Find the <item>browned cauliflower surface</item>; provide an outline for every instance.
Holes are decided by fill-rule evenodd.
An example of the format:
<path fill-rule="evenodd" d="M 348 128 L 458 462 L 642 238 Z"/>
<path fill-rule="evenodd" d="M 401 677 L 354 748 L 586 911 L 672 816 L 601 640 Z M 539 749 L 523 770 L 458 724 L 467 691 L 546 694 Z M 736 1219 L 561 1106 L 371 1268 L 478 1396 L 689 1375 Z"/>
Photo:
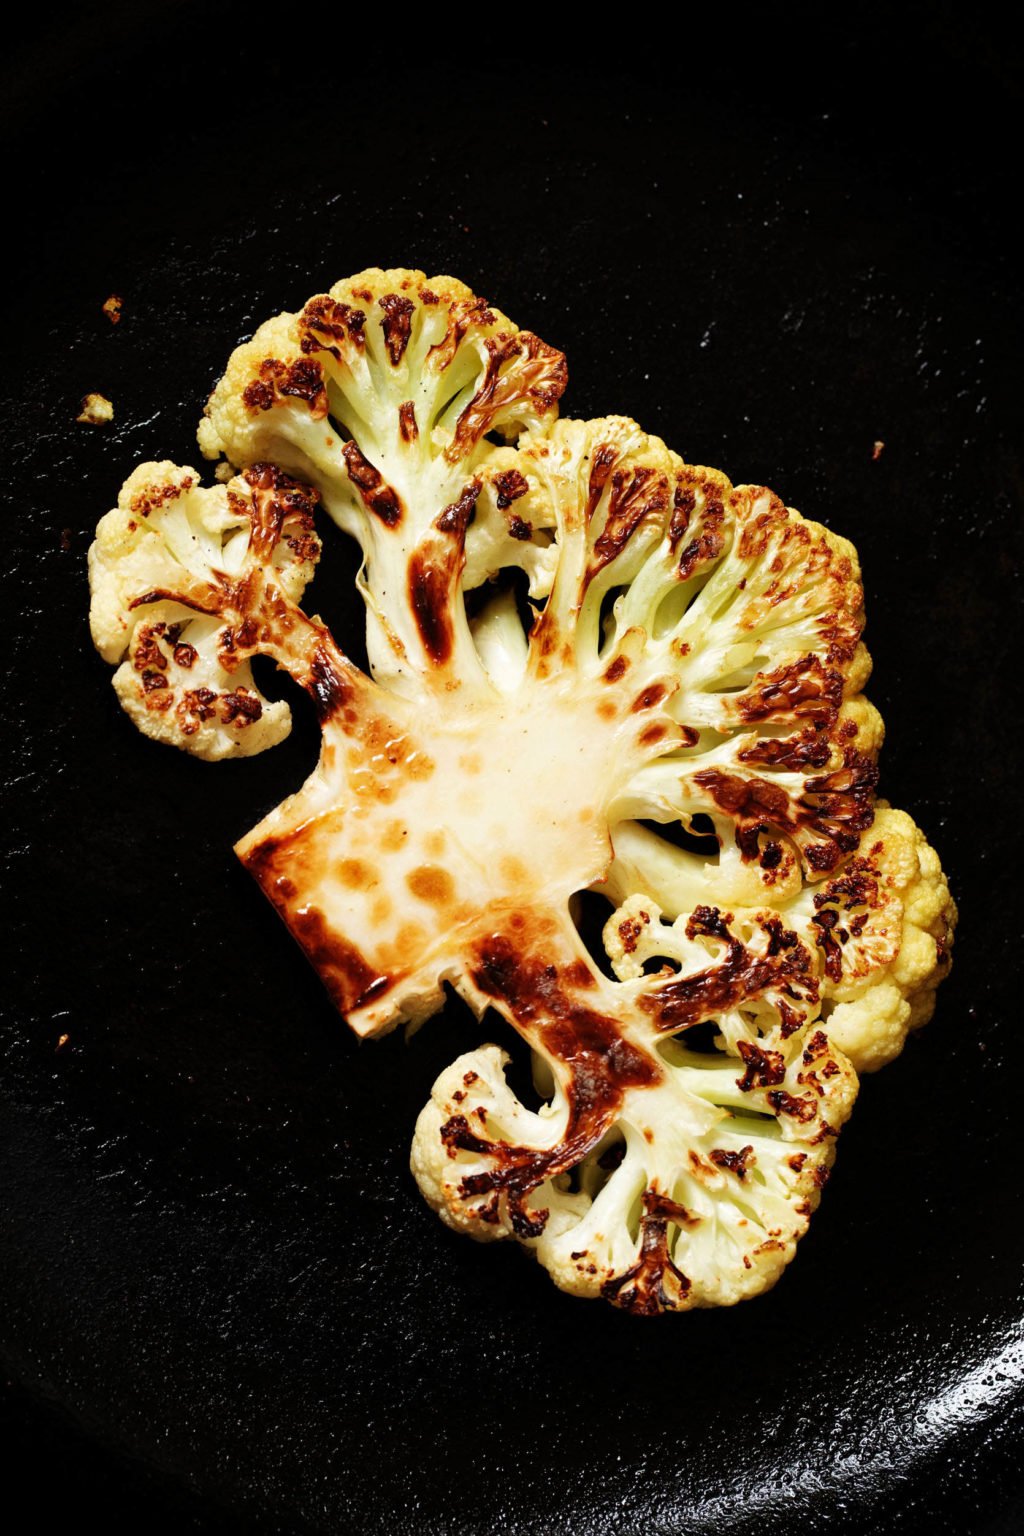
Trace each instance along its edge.
<path fill-rule="evenodd" d="M 485 1240 L 510 1236 L 529 1248 L 563 1288 L 643 1313 L 733 1302 L 763 1290 L 780 1275 L 817 1204 L 862 1071 L 886 1064 L 930 1014 L 949 959 L 955 911 L 937 858 L 909 816 L 875 800 L 882 721 L 862 693 L 868 674 L 859 565 L 852 544 L 787 508 L 772 492 L 687 463 L 628 419 L 558 420 L 566 360 L 451 279 L 371 269 L 267 323 L 233 355 L 199 428 L 203 453 L 223 460 L 213 487 L 169 463 L 141 465 L 99 526 L 90 559 L 93 634 L 125 709 L 142 731 L 211 760 L 260 751 L 288 734 L 291 713 L 254 687 L 251 658 L 269 655 L 312 696 L 324 737 L 312 776 L 239 843 L 237 851 L 310 959 L 352 1029 L 369 1036 L 436 1013 L 450 983 L 480 1016 L 498 1014 L 531 1046 L 540 1108 L 527 1107 L 508 1086 L 505 1052 L 488 1043 L 443 1072 L 416 1127 L 411 1165 L 424 1195 L 446 1223 Z M 299 606 L 321 550 L 313 524 L 316 505 L 361 545 L 369 675 L 342 654 L 326 627 Z M 588 890 L 610 901 L 602 951 L 593 954 L 577 929 L 577 898 Z"/>

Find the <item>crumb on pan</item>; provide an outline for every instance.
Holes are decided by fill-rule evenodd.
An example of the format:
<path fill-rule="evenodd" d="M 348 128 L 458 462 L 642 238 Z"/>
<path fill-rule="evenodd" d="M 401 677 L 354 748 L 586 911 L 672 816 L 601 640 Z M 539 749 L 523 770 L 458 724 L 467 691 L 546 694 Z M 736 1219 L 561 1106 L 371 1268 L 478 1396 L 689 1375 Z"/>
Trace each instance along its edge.
<path fill-rule="evenodd" d="M 109 399 L 97 392 L 91 392 L 81 399 L 80 412 L 76 418 L 78 423 L 93 425 L 105 425 L 113 420 L 114 413 L 113 406 Z"/>

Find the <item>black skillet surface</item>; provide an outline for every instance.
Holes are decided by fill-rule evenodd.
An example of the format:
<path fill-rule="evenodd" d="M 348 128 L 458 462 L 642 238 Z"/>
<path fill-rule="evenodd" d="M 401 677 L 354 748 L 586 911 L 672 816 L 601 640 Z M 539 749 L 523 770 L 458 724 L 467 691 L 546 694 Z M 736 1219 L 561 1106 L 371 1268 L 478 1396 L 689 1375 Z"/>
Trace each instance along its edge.
<path fill-rule="evenodd" d="M 0 1351 L 9 1379 L 4 1495 L 31 1492 L 36 1518 L 101 1513 L 107 1530 L 268 1530 L 452 1536 L 829 1531 L 1016 1532 L 1024 1509 L 1015 1445 L 1024 1417 L 1017 1111 L 1011 1087 L 1019 996 L 1019 846 L 1011 724 L 1020 510 L 1019 255 L 998 163 L 1020 105 L 1002 40 L 938 15 L 910 53 L 861 14 L 858 30 L 803 38 L 814 67 L 766 60 L 759 40 L 715 67 L 665 40 L 665 69 L 618 67 L 614 40 L 589 68 L 545 77 L 468 32 L 416 68 L 417 28 L 239 40 L 216 7 L 112 7 L 22 40 L 7 100 L 19 279 L 8 292 L 6 611 L 6 1002 L 0 1111 Z M 735 1310 L 642 1322 L 562 1295 L 517 1250 L 479 1249 L 444 1232 L 420 1201 L 405 1165 L 414 1117 L 437 1071 L 476 1036 L 458 1012 L 417 1035 L 358 1047 L 230 851 L 232 841 L 302 779 L 316 752 L 312 721 L 260 760 L 211 768 L 144 741 L 123 718 L 86 634 L 85 554 L 95 522 L 139 459 L 196 460 L 193 429 L 208 387 L 255 322 L 368 263 L 453 271 L 569 354 L 567 414 L 630 413 L 691 457 L 759 482 L 855 539 L 865 559 L 874 698 L 890 725 L 882 791 L 914 811 L 940 849 L 964 911 L 955 969 L 930 1029 L 864 1090 L 826 1198 L 796 1262 L 773 1294 Z M 315 599 L 344 641 L 358 645 L 351 565 L 338 538 L 328 549 Z M 76 427 L 78 398 L 96 388 L 115 401 L 113 429 Z M 111 290 L 126 300 L 116 331 L 98 309 Z"/>

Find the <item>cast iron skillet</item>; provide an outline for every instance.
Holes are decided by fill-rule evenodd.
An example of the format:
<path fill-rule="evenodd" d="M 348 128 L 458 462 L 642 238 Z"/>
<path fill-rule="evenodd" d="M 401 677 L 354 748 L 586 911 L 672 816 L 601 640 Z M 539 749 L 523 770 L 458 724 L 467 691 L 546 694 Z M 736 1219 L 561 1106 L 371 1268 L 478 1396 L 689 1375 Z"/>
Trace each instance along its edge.
<path fill-rule="evenodd" d="M 179 5 L 113 8 L 24 38 L 7 103 L 18 280 L 10 290 L 4 607 L 7 878 L 0 1341 L 18 1430 L 4 1488 L 30 1490 L 41 1513 L 102 1512 L 107 1529 L 342 1531 L 441 1536 L 828 1531 L 1010 1531 L 1024 1504 L 1012 1444 L 1024 1420 L 1014 1048 L 1020 877 L 1011 697 L 1019 519 L 1019 275 L 995 158 L 1020 103 L 997 39 L 940 21 L 908 51 L 864 28 L 803 38 L 811 65 L 767 59 L 761 45 L 703 56 L 691 37 L 659 46 L 628 33 L 575 73 L 540 72 L 524 16 L 501 38 L 453 28 L 442 55 L 421 57 L 417 27 L 342 17 L 263 37 L 249 13 Z M 630 413 L 690 457 L 777 491 L 855 540 L 865 561 L 874 698 L 891 727 L 881 789 L 916 814 L 941 851 L 964 912 L 955 965 L 932 1026 L 863 1092 L 813 1231 L 776 1292 L 736 1310 L 644 1321 L 565 1297 L 516 1249 L 479 1249 L 446 1233 L 421 1203 L 406 1168 L 412 1122 L 438 1069 L 478 1036 L 457 1008 L 415 1037 L 356 1046 L 294 946 L 229 852 L 234 839 L 303 778 L 316 753 L 313 721 L 260 760 L 212 768 L 144 741 L 123 718 L 85 630 L 85 554 L 94 524 L 139 459 L 195 460 L 194 426 L 210 383 L 256 321 L 371 263 L 455 273 L 569 354 L 567 414 Z M 359 647 L 351 563 L 339 536 L 328 550 L 315 601 L 346 644 Z M 78 398 L 97 388 L 116 403 L 112 430 L 76 427 Z M 125 297 L 119 329 L 99 312 L 111 290 Z"/>

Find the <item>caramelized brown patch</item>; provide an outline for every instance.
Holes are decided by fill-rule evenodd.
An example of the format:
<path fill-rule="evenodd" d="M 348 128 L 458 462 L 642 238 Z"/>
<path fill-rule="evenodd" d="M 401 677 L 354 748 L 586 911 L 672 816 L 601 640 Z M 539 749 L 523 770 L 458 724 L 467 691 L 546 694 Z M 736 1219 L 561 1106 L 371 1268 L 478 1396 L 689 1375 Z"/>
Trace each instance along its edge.
<path fill-rule="evenodd" d="M 518 405 L 542 414 L 558 401 L 568 381 L 565 357 L 528 331 L 513 335 L 503 333 L 485 338 L 487 360 L 482 377 L 474 395 L 461 412 L 444 458 L 454 464 L 469 452 L 484 433 L 492 428 L 498 415 Z"/>
<path fill-rule="evenodd" d="M 860 938 L 871 917 L 871 913 L 884 905 L 885 899 L 879 883 L 877 868 L 866 858 L 853 858 L 839 876 L 829 881 L 826 887 L 814 896 L 815 915 L 812 920 L 816 933 L 816 942 L 823 953 L 825 973 L 835 983 L 841 982 L 843 975 L 843 949 L 851 937 Z"/>
<path fill-rule="evenodd" d="M 873 802 L 878 780 L 878 765 L 871 759 L 851 749 L 846 749 L 843 767 L 823 776 L 806 781 L 801 803 L 810 818 L 811 825 L 833 837 L 845 853 L 857 847 L 860 833 L 870 826 L 874 818 Z"/>
<path fill-rule="evenodd" d="M 339 1010 L 345 1014 L 382 995 L 398 977 L 380 973 L 356 947 L 334 931 L 321 910 L 314 906 L 295 907 L 297 871 L 302 875 L 299 884 L 308 886 L 310 875 L 310 859 L 317 857 L 306 832 L 301 829 L 284 837 L 264 839 L 241 860 L 282 917 L 310 960 Z"/>
<path fill-rule="evenodd" d="M 664 701 L 669 690 L 663 683 L 656 683 L 648 686 L 635 699 L 631 707 L 633 712 L 642 712 L 655 707 Z"/>
<path fill-rule="evenodd" d="M 745 691 L 734 698 L 734 706 L 743 721 L 749 723 L 795 718 L 808 719 L 827 729 L 834 721 L 842 704 L 843 682 L 841 674 L 833 668 L 826 669 L 816 655 L 807 655 L 797 661 L 766 674 L 759 674 Z"/>
<path fill-rule="evenodd" d="M 736 552 L 745 559 L 754 559 L 764 553 L 770 540 L 781 531 L 783 544 L 791 536 L 803 544 L 810 544 L 812 536 L 806 524 L 790 515 L 782 500 L 767 488 L 753 486 L 745 488 L 750 508 L 764 503 L 761 509 L 747 518 L 740 531 Z"/>
<path fill-rule="evenodd" d="M 409 827 L 398 819 L 387 824 L 380 838 L 380 845 L 383 850 L 389 852 L 397 852 L 407 840 L 409 835 Z"/>
<path fill-rule="evenodd" d="M 510 469 L 494 476 L 493 483 L 496 493 L 496 504 L 499 510 L 506 510 L 516 500 L 527 494 L 529 487 L 526 479 L 518 469 Z"/>
<path fill-rule="evenodd" d="M 726 946 L 723 961 L 702 971 L 657 984 L 639 999 L 640 1007 L 654 1018 L 657 1028 L 666 1032 L 675 1032 L 716 1017 L 722 1012 L 771 992 L 784 992 L 790 999 L 810 1003 L 816 1001 L 819 993 L 810 953 L 793 931 L 785 929 L 779 918 L 763 920 L 762 927 L 768 938 L 765 954 L 759 956 L 745 946 L 728 928 L 728 918 L 716 908 L 701 906 L 694 911 L 686 926 L 687 937 L 714 936 Z"/>
<path fill-rule="evenodd" d="M 222 694 L 220 700 L 222 722 L 240 727 L 244 727 L 259 720 L 262 715 L 262 703 L 250 690 L 240 688 L 232 692 Z"/>
<path fill-rule="evenodd" d="M 814 1099 L 809 1097 L 797 1098 L 782 1089 L 771 1089 L 766 1097 L 778 1114 L 784 1114 L 802 1123 L 808 1123 L 816 1117 L 817 1109 Z"/>
<path fill-rule="evenodd" d="M 167 657 L 160 644 L 160 637 L 165 634 L 167 626 L 161 622 L 151 625 L 141 625 L 134 636 L 132 644 L 132 662 L 136 671 L 143 672 L 150 668 L 154 668 L 166 671 L 169 665 Z"/>
<path fill-rule="evenodd" d="M 874 762 L 850 749 L 846 749 L 844 767 L 824 776 L 806 780 L 803 793 L 796 801 L 778 784 L 757 776 L 744 778 L 716 768 L 700 770 L 692 778 L 735 823 L 737 844 L 745 860 L 759 859 L 759 835 L 781 830 L 796 836 L 807 865 L 820 875 L 834 869 L 842 856 L 857 847 L 860 833 L 873 821 L 873 797 L 878 775 Z"/>
<path fill-rule="evenodd" d="M 129 611 L 163 600 L 179 602 L 196 612 L 212 615 L 220 614 L 224 606 L 224 601 L 220 592 L 213 588 L 209 588 L 209 594 L 204 593 L 205 601 L 196 594 L 165 588 L 155 588 L 136 596 L 128 604 Z"/>
<path fill-rule="evenodd" d="M 336 933 L 317 907 L 307 907 L 288 913 L 289 927 L 314 967 L 339 1010 L 345 1014 L 381 996 L 393 982 L 394 978 L 379 974 L 353 945 Z"/>
<path fill-rule="evenodd" d="M 812 920 L 816 930 L 816 942 L 822 951 L 825 973 L 832 982 L 838 983 L 842 980 L 843 970 L 843 944 L 848 936 L 840 926 L 840 913 L 834 909 L 827 908 L 818 912 Z"/>
<path fill-rule="evenodd" d="M 194 477 L 186 476 L 179 482 L 147 485 L 134 493 L 130 502 L 131 511 L 139 518 L 147 518 L 151 513 L 167 503 L 177 499 L 187 493 L 195 484 Z"/>
<path fill-rule="evenodd" d="M 678 1226 L 694 1227 L 700 1223 L 701 1218 L 696 1216 L 681 1204 L 653 1188 L 648 1188 L 643 1197 L 644 1212 L 649 1216 L 668 1221 Z"/>
<path fill-rule="evenodd" d="M 185 690 L 174 712 L 182 734 L 187 736 L 194 735 L 206 721 L 214 718 L 217 695 L 213 690 L 204 687 L 196 690 Z"/>
<path fill-rule="evenodd" d="M 475 298 L 454 301 L 449 308 L 446 333 L 442 341 L 431 348 L 426 360 L 428 366 L 435 372 L 442 372 L 451 365 L 466 333 L 472 328 L 485 328 L 493 324 L 495 318 L 483 299 Z"/>
<path fill-rule="evenodd" d="M 455 899 L 455 887 L 451 875 L 443 867 L 436 865 L 423 865 L 410 871 L 406 877 L 406 884 L 413 895 L 422 902 L 437 907 L 451 906 Z"/>
<path fill-rule="evenodd" d="M 418 439 L 419 432 L 416 418 L 414 401 L 406 401 L 399 405 L 399 427 L 401 438 L 405 443 L 410 444 Z"/>
<path fill-rule="evenodd" d="M 740 1182 L 745 1181 L 748 1169 L 755 1160 L 752 1145 L 746 1145 L 738 1151 L 732 1151 L 716 1148 L 712 1149 L 709 1154 L 710 1160 L 718 1167 L 734 1174 Z"/>
<path fill-rule="evenodd" d="M 529 888 L 531 881 L 531 873 L 527 865 L 515 855 L 507 854 L 501 856 L 498 866 L 498 871 L 502 880 L 506 886 L 512 887 Z"/>
<path fill-rule="evenodd" d="M 476 505 L 481 489 L 481 482 L 477 479 L 472 479 L 467 485 L 456 502 L 444 508 L 435 521 L 435 527 L 442 532 L 452 534 L 461 542 L 465 537 L 466 530 L 473 520 Z"/>
<path fill-rule="evenodd" d="M 832 754 L 832 744 L 827 736 L 816 733 L 814 729 L 806 729 L 798 736 L 787 738 L 764 737 L 738 752 L 739 761 L 794 772 L 827 766 Z"/>
<path fill-rule="evenodd" d="M 586 510 L 587 522 L 591 521 L 596 511 L 618 456 L 615 447 L 611 444 L 601 444 L 596 446 L 591 457 L 591 465 L 588 480 L 588 494 Z"/>
<path fill-rule="evenodd" d="M 634 1266 L 602 1285 L 602 1296 L 633 1315 L 652 1316 L 679 1305 L 691 1290 L 691 1282 L 675 1264 L 669 1252 L 668 1231 L 670 1226 L 691 1225 L 694 1220 L 686 1210 L 655 1190 L 648 1189 L 643 1196 L 640 1255 Z"/>
<path fill-rule="evenodd" d="M 389 360 L 392 366 L 398 366 L 408 345 L 411 333 L 411 319 L 415 306 L 411 300 L 397 294 L 388 294 L 378 300 L 379 306 L 384 312 L 381 324 Z"/>
<path fill-rule="evenodd" d="M 284 537 L 298 560 L 314 558 L 319 554 L 319 541 L 314 532 L 314 512 L 320 496 L 314 488 L 292 479 L 273 464 L 257 461 L 243 472 L 251 494 L 249 503 L 232 492 L 228 492 L 229 504 L 240 514 L 249 517 L 251 524 L 251 553 L 260 564 L 270 565 L 277 544 Z"/>
<path fill-rule="evenodd" d="M 349 343 L 356 351 L 361 351 L 366 343 L 363 333 L 366 317 L 365 312 L 334 299 L 327 294 L 310 299 L 299 319 L 301 350 L 306 353 L 324 350 L 340 360 Z"/>
<path fill-rule="evenodd" d="M 345 705 L 352 691 L 338 670 L 335 657 L 325 648 L 321 647 L 315 651 L 310 664 L 310 673 L 307 688 L 313 698 L 319 719 L 324 722 Z"/>
<path fill-rule="evenodd" d="M 618 469 L 612 473 L 608 513 L 601 533 L 595 541 L 588 569 L 588 582 L 602 569 L 617 559 L 643 522 L 650 520 L 660 520 L 668 505 L 668 482 L 652 468 L 636 467 L 630 471 Z M 590 481 L 593 486 L 593 470 Z"/>
<path fill-rule="evenodd" d="M 646 924 L 635 919 L 627 917 L 617 924 L 617 930 L 624 952 L 630 955 L 636 951 L 639 939 L 643 932 Z"/>
<path fill-rule="evenodd" d="M 745 1067 L 744 1075 L 735 1081 L 742 1092 L 749 1092 L 755 1088 L 765 1088 L 773 1086 L 783 1081 L 785 1074 L 785 1062 L 781 1053 L 763 1048 L 751 1042 L 740 1040 L 736 1045 Z"/>
<path fill-rule="evenodd" d="M 252 414 L 263 412 L 294 399 L 303 400 L 308 406 L 312 417 L 317 420 L 322 419 L 328 414 L 328 399 L 321 366 L 314 358 L 303 356 L 288 363 L 275 358 L 267 358 L 260 363 L 257 376 L 242 391 L 243 403 Z"/>
<path fill-rule="evenodd" d="M 675 550 L 688 528 L 690 519 L 696 504 L 696 495 L 692 488 L 676 483 L 673 494 L 673 509 L 669 527 L 669 536 L 671 547 Z"/>
<path fill-rule="evenodd" d="M 725 548 L 724 507 L 720 499 L 709 500 L 702 517 L 700 533 L 683 550 L 679 558 L 677 570 L 680 580 L 688 580 L 700 569 L 718 559 Z"/>
<path fill-rule="evenodd" d="M 345 459 L 349 478 L 358 491 L 365 506 L 387 527 L 395 527 L 401 522 L 403 510 L 401 501 L 396 491 L 384 481 L 380 473 L 364 456 L 354 441 L 349 441 L 343 446 L 342 453 Z"/>
<path fill-rule="evenodd" d="M 794 828 L 799 822 L 787 792 L 778 784 L 760 777 L 743 778 L 720 769 L 703 769 L 694 774 L 694 782 L 707 791 L 714 803 L 731 817 L 737 825 L 737 840 L 745 857 L 757 857 L 757 833 L 775 828 Z"/>
<path fill-rule="evenodd" d="M 578 995 L 593 990 L 594 980 L 581 986 L 580 956 L 558 965 L 497 933 L 479 943 L 471 974 L 478 989 L 508 1014 L 524 1037 L 564 1063 L 569 1071 L 567 1128 L 563 1140 L 548 1151 L 516 1146 L 500 1141 L 480 1141 L 462 1116 L 453 1116 L 441 1132 L 453 1156 L 457 1148 L 486 1153 L 493 1163 L 492 1169 L 464 1177 L 459 1188 L 464 1196 L 486 1195 L 494 1205 L 504 1195 L 514 1230 L 522 1237 L 538 1236 L 546 1226 L 547 1210 L 527 1209 L 527 1200 L 541 1183 L 576 1165 L 599 1141 L 612 1124 L 627 1088 L 653 1085 L 662 1074 L 654 1058 L 627 1040 L 616 1020 L 595 1010 Z M 538 942 L 542 941 L 541 924 L 532 920 Z M 521 930 L 531 928 L 531 920 L 522 913 Z"/>
<path fill-rule="evenodd" d="M 439 666 L 444 665 L 452 654 L 454 637 L 449 601 L 451 570 L 447 563 L 434 563 L 429 549 L 415 550 L 409 560 L 408 573 L 409 599 L 424 648 L 431 660 Z"/>
<path fill-rule="evenodd" d="M 377 877 L 373 867 L 364 860 L 353 858 L 339 860 L 334 871 L 339 882 L 350 889 L 367 889 L 376 883 Z"/>
<path fill-rule="evenodd" d="M 631 665 L 629 658 L 624 655 L 620 654 L 610 662 L 603 675 L 603 680 L 610 684 L 618 683 Z"/>

